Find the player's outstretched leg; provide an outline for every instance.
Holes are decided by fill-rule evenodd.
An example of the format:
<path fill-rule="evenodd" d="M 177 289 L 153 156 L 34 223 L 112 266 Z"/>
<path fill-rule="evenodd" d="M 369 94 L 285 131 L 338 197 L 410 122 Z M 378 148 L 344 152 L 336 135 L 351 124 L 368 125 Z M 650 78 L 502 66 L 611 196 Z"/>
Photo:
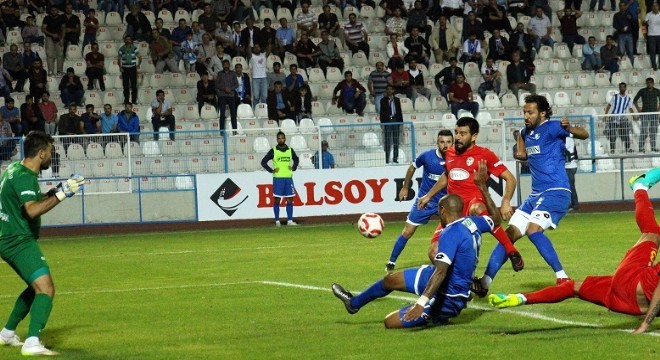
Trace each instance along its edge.
<path fill-rule="evenodd" d="M 415 234 L 416 226 L 406 222 L 406 223 L 402 232 L 396 239 L 388 262 L 386 265 L 386 272 L 392 272 L 395 268 L 396 262 L 398 258 L 404 249 L 406 245 L 408 240 Z"/>
<path fill-rule="evenodd" d="M 630 179 L 629 183 L 632 189 L 635 190 L 641 185 L 643 188 L 648 189 L 652 187 L 660 181 L 660 168 L 654 168 L 641 175 L 635 176 Z"/>
<path fill-rule="evenodd" d="M 513 243 L 507 234 L 501 226 L 497 226 L 491 233 L 498 241 L 502 245 L 506 252 L 507 256 L 511 261 L 512 269 L 517 272 L 523 270 L 524 266 L 524 262 L 522 257 L 513 244 Z"/>
<path fill-rule="evenodd" d="M 648 194 L 648 185 L 655 182 L 649 182 L 652 176 L 645 176 L 646 174 L 638 176 L 634 177 L 630 180 L 631 186 L 634 190 L 635 208 L 635 218 L 641 233 L 649 233 L 660 234 L 660 228 L 656 222 L 654 209 Z M 660 169 L 652 169 L 648 174 L 655 170 L 659 170 L 656 172 L 660 176 Z"/>
<path fill-rule="evenodd" d="M 334 295 L 343 302 L 349 314 L 353 314 L 358 313 L 359 309 L 354 308 L 350 305 L 353 298 L 353 296 L 350 292 L 346 290 L 339 284 L 333 283 L 332 286 L 332 290 Z"/>
<path fill-rule="evenodd" d="M 575 296 L 575 292 L 574 287 L 576 283 L 572 280 L 568 280 L 558 285 L 547 287 L 537 291 L 524 294 L 519 293 L 506 295 L 504 294 L 491 294 L 488 298 L 490 304 L 495 307 L 500 308 L 504 308 L 518 306 L 525 304 L 529 305 L 539 303 L 556 303 Z"/>

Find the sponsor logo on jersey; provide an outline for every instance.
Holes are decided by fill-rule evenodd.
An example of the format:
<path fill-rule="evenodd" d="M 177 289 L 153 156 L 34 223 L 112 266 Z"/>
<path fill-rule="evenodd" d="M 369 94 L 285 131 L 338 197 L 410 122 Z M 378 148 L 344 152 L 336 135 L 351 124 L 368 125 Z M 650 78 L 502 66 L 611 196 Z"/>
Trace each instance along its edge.
<path fill-rule="evenodd" d="M 474 161 L 473 157 L 469 157 L 466 161 L 466 163 L 469 167 L 470 166 L 474 163 Z"/>
<path fill-rule="evenodd" d="M 540 146 L 536 145 L 534 146 L 526 147 L 526 151 L 528 155 L 539 154 L 541 153 Z"/>
<path fill-rule="evenodd" d="M 20 195 L 30 195 L 34 196 L 37 194 L 34 191 L 30 190 L 25 190 L 27 191 L 22 191 Z"/>
<path fill-rule="evenodd" d="M 449 174 L 449 178 L 456 181 L 465 180 L 469 178 L 470 176 L 469 172 L 465 170 L 460 168 L 458 168 L 450 170 Z"/>
<path fill-rule="evenodd" d="M 436 181 L 437 182 L 441 175 L 440 175 L 429 173 L 428 176 L 429 179 L 433 181 Z"/>

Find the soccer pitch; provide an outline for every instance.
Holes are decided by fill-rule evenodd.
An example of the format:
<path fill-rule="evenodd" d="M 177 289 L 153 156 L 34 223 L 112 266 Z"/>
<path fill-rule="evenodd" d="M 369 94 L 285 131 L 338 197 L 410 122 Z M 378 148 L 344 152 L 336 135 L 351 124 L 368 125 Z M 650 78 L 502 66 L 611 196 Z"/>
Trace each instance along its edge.
<path fill-rule="evenodd" d="M 414 301 L 417 296 L 401 293 L 371 303 L 352 316 L 330 292 L 331 282 L 338 282 L 356 293 L 383 276 L 393 241 L 404 223 L 386 223 L 384 235 L 372 240 L 362 238 L 351 223 L 277 228 L 269 227 L 230 230 L 43 239 L 40 243 L 50 264 L 57 290 L 52 314 L 41 340 L 68 359 L 382 359 L 440 358 L 537 359 L 646 359 L 660 356 L 660 319 L 652 324 L 653 333 L 635 336 L 626 333 L 639 324 L 640 318 L 608 312 L 604 308 L 574 299 L 558 304 L 537 305 L 494 311 L 484 299 L 474 300 L 450 325 L 413 330 L 385 330 L 382 321 L 388 313 Z M 590 274 L 611 274 L 626 251 L 639 237 L 633 212 L 601 214 L 568 214 L 557 229 L 549 234 L 570 277 L 580 278 Z M 522 239 L 518 246 L 526 262 L 525 270 L 514 274 L 508 262 L 495 280 L 492 292 L 530 291 L 554 283 L 554 274 L 527 239 Z M 428 241 L 435 225 L 422 226 L 399 258 L 398 268 L 411 267 L 426 263 Z M 8 266 L 0 265 L 0 321 L 3 325 L 14 301 L 25 286 Z M 481 275 L 496 240 L 485 234 L 477 273 Z M 20 358 L 20 348 L 2 347 L 0 359 Z M 18 335 L 24 338 L 29 317 L 19 326 Z"/>

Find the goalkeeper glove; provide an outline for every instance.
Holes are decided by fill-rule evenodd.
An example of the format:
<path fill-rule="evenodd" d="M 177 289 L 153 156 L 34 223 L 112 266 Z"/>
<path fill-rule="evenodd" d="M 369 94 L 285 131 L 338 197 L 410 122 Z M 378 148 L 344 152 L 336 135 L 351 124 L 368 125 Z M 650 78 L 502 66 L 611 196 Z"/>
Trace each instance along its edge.
<path fill-rule="evenodd" d="M 69 198 L 74 196 L 78 192 L 84 189 L 84 177 L 79 174 L 72 174 L 68 180 L 57 185 L 57 191 L 55 194 L 59 201 L 63 201 L 65 198 Z"/>

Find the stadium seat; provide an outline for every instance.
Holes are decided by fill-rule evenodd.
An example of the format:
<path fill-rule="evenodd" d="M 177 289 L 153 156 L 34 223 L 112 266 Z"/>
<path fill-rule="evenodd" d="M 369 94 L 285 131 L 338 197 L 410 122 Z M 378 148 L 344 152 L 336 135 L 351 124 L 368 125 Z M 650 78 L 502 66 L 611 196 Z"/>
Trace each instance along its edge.
<path fill-rule="evenodd" d="M 550 61 L 549 68 L 548 68 L 550 72 L 555 73 L 560 73 L 565 71 L 565 66 L 563 60 L 557 59 L 553 59 L 551 60 Z"/>
<path fill-rule="evenodd" d="M 327 80 L 333 88 L 339 82 L 345 79 L 342 73 L 339 68 L 333 67 L 328 67 L 327 70 L 327 74 L 326 76 Z"/>
<path fill-rule="evenodd" d="M 406 98 L 400 98 L 401 106 L 401 111 L 404 113 L 409 113 L 414 111 L 412 102 L 410 99 Z"/>
<path fill-rule="evenodd" d="M 146 157 L 160 156 L 160 151 L 159 147 L 158 142 L 154 141 L 143 141 L 142 144 L 142 154 Z"/>
<path fill-rule="evenodd" d="M 548 89 L 553 89 L 558 87 L 558 84 L 557 79 L 555 75 L 545 75 L 545 77 L 543 79 L 543 88 Z"/>
<path fill-rule="evenodd" d="M 477 63 L 471 62 L 467 62 L 464 66 L 464 71 L 465 77 L 469 78 L 470 77 L 477 77 L 481 76 L 481 73 Z"/>
<path fill-rule="evenodd" d="M 324 75 L 322 70 L 319 68 L 310 68 L 312 69 L 308 69 L 308 78 L 309 82 L 316 83 L 326 82 L 326 79 Z"/>
<path fill-rule="evenodd" d="M 633 69 L 633 66 L 631 61 L 627 56 L 623 56 L 619 63 L 620 67 L 620 70 L 629 70 Z"/>
<path fill-rule="evenodd" d="M 612 74 L 611 75 L 611 81 L 610 79 L 611 84 L 617 84 L 617 85 L 622 82 L 627 82 L 626 77 L 623 72 L 616 72 Z"/>
<path fill-rule="evenodd" d="M 414 105 L 415 111 L 420 112 L 430 112 L 431 110 L 431 105 L 428 99 L 424 96 L 418 96 L 415 101 Z"/>
<path fill-rule="evenodd" d="M 372 132 L 368 132 L 363 135 L 362 140 L 362 146 L 369 149 L 370 148 L 379 148 L 380 146 L 380 140 L 378 135 L 377 134 Z"/>
<path fill-rule="evenodd" d="M 305 150 L 309 150 L 305 137 L 301 135 L 294 135 L 291 137 L 291 141 L 290 143 L 292 148 L 295 149 L 299 149 L 303 151 Z"/>
<path fill-rule="evenodd" d="M 252 110 L 252 106 L 248 104 L 240 104 L 239 106 L 238 104 L 237 114 L 237 118 L 240 119 L 256 119 Z"/>
<path fill-rule="evenodd" d="M 272 148 L 267 137 L 256 137 L 253 144 L 253 149 L 255 153 L 261 154 L 262 153 L 266 153 Z"/>
<path fill-rule="evenodd" d="M 154 89 L 165 89 L 169 87 L 170 86 L 170 82 L 171 76 L 168 75 L 170 74 L 159 74 L 155 73 L 150 75 L 150 79 L 149 83 L 151 88 Z"/>
<path fill-rule="evenodd" d="M 283 132 L 288 135 L 290 134 L 294 134 L 298 133 L 298 128 L 294 120 L 290 119 L 285 119 L 280 122 L 280 130 Z"/>
<path fill-rule="evenodd" d="M 557 106 L 571 106 L 571 102 L 570 97 L 566 92 L 562 91 L 559 91 L 555 93 L 554 98 L 554 105 Z"/>
<path fill-rule="evenodd" d="M 456 125 L 457 118 L 451 113 L 445 113 L 444 115 L 443 113 L 441 120 L 441 124 L 442 128 L 450 129 L 454 129 Z"/>
<path fill-rule="evenodd" d="M 198 154 L 199 150 L 198 146 L 199 142 L 197 139 L 186 139 L 181 141 L 177 141 L 179 153 L 186 155 Z"/>
<path fill-rule="evenodd" d="M 118 142 L 108 142 L 105 146 L 105 154 L 108 159 L 121 158 L 123 157 L 123 152 L 121 146 Z"/>
<path fill-rule="evenodd" d="M 505 108 L 517 108 L 518 106 L 518 101 L 515 95 L 511 93 L 507 93 L 502 96 L 501 101 L 501 105 Z"/>
<path fill-rule="evenodd" d="M 305 134 L 310 134 L 317 133 L 316 127 L 313 120 L 309 118 L 304 118 L 300 120 L 299 129 L 300 133 Z"/>
<path fill-rule="evenodd" d="M 489 109 L 493 109 L 502 108 L 502 104 L 499 99 L 497 95 L 493 93 L 488 93 L 485 98 L 484 103 L 485 108 Z"/>
<path fill-rule="evenodd" d="M 592 74 L 580 73 L 578 76 L 577 84 L 578 82 L 578 87 L 584 88 L 589 87 L 593 87 L 594 85 L 594 77 Z"/>
<path fill-rule="evenodd" d="M 563 74 L 565 75 L 561 75 L 560 83 L 561 87 L 565 89 L 577 87 L 576 86 L 574 77 L 570 74 Z"/>
<path fill-rule="evenodd" d="M 87 146 L 86 155 L 88 159 L 92 160 L 101 159 L 105 159 L 104 150 L 102 146 L 102 145 L 96 142 L 90 142 Z"/>
<path fill-rule="evenodd" d="M 553 54 L 552 53 L 552 47 L 543 45 L 545 46 L 541 46 L 537 55 L 539 59 L 551 59 Z"/>
<path fill-rule="evenodd" d="M 261 156 L 256 154 L 247 154 L 247 155 L 243 157 L 243 165 L 246 171 L 250 172 L 251 171 L 256 171 L 262 169 L 261 162 Z"/>
<path fill-rule="evenodd" d="M 480 124 L 489 124 L 492 119 L 490 112 L 482 111 L 478 113 L 476 118 Z"/>
<path fill-rule="evenodd" d="M 584 92 L 579 90 L 575 90 L 577 91 L 571 91 L 569 95 L 572 94 L 571 99 L 571 103 L 574 105 L 587 105 L 588 101 L 587 97 L 585 95 L 584 97 Z"/>
<path fill-rule="evenodd" d="M 324 108 L 322 103 L 318 101 L 313 101 L 312 104 L 312 112 L 315 116 L 324 115 L 325 115 L 325 108 Z"/>
<path fill-rule="evenodd" d="M 533 63 L 535 67 L 535 73 L 539 74 L 542 73 L 547 73 L 549 70 L 549 61 L 544 60 L 540 59 L 534 59 Z"/>
<path fill-rule="evenodd" d="M 74 143 L 74 144 L 69 145 L 67 150 L 66 151 L 67 159 L 70 160 L 84 160 L 85 158 L 85 152 L 83 147 L 79 144 Z"/>
<path fill-rule="evenodd" d="M 595 79 L 594 83 L 596 87 L 603 88 L 607 88 L 611 86 L 608 75 L 604 73 L 598 73 L 596 74 L 595 75 Z"/>
<path fill-rule="evenodd" d="M 636 70 L 631 72 L 628 78 L 629 82 L 629 85 L 644 85 L 645 83 L 645 79 L 641 72 Z"/>

